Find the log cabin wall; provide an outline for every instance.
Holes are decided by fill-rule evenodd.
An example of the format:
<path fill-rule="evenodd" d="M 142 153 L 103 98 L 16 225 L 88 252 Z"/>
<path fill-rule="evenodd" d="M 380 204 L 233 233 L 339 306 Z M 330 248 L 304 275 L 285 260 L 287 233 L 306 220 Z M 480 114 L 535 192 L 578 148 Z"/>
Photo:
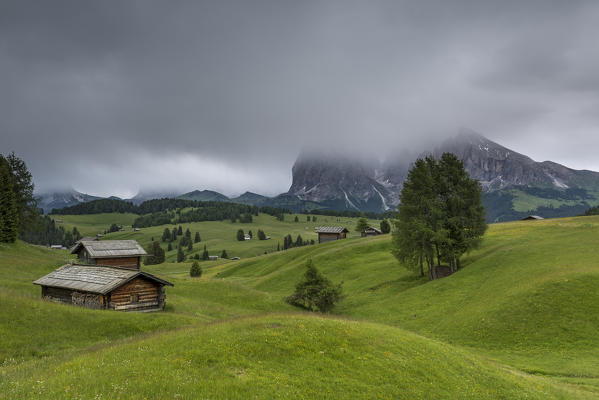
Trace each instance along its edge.
<path fill-rule="evenodd" d="M 100 309 L 105 308 L 104 296 L 98 294 L 75 291 L 71 289 L 48 287 L 42 287 L 42 297 L 48 300 L 90 308 L 95 309 Z"/>
<path fill-rule="evenodd" d="M 97 258 L 93 264 L 107 266 L 113 266 L 117 267 L 130 269 L 135 270 L 140 270 L 140 258 L 142 258 L 138 256 L 136 257 L 125 257 L 103 258 Z"/>
<path fill-rule="evenodd" d="M 318 233 L 318 237 L 319 243 L 322 243 L 330 241 L 337 240 L 341 238 L 345 238 L 345 234 L 343 233 Z"/>
<path fill-rule="evenodd" d="M 135 310 L 162 309 L 164 306 L 164 285 L 138 277 L 124 285 L 116 289 L 110 293 L 109 308 L 117 310 Z"/>

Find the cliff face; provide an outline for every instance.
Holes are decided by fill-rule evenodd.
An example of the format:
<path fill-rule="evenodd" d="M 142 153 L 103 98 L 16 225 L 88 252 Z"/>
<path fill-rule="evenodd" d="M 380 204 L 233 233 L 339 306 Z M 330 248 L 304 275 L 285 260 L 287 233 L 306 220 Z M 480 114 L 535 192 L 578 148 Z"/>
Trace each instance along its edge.
<path fill-rule="evenodd" d="M 349 158 L 301 154 L 293 168 L 293 183 L 288 193 L 301 199 L 318 202 L 341 209 L 352 209 L 364 211 L 383 211 L 397 206 L 403 182 L 406 178 L 409 165 L 415 160 L 402 157 L 381 162 L 366 162 Z M 570 188 L 599 189 L 599 173 L 590 171 L 577 171 L 549 161 L 537 162 L 526 156 L 498 144 L 474 132 L 464 131 L 455 137 L 444 142 L 431 153 L 437 158 L 444 152 L 454 153 L 462 160 L 470 176 L 480 181 L 484 191 L 488 193 L 513 187 L 535 187 L 562 190 Z"/>
<path fill-rule="evenodd" d="M 364 211 L 375 211 L 386 210 L 396 205 L 393 184 L 386 182 L 387 177 L 377 169 L 378 164 L 359 160 L 345 158 L 338 156 L 320 156 L 301 154 L 293 167 L 292 173 L 293 179 L 291 187 L 288 194 L 295 196 L 302 200 L 314 201 L 338 209 L 350 209 Z"/>

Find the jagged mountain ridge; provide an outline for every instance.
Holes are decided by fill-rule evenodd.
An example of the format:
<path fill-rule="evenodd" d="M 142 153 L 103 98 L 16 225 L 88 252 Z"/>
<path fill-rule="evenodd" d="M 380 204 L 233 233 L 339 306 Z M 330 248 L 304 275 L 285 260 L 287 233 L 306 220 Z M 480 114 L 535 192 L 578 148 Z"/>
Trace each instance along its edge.
<path fill-rule="evenodd" d="M 59 191 L 39 193 L 35 195 L 38 203 L 38 208 L 40 208 L 46 213 L 50 212 L 53 209 L 59 209 L 75 205 L 84 202 L 100 199 L 101 197 L 93 196 L 79 192 L 73 189 Z"/>
<path fill-rule="evenodd" d="M 371 161 L 364 162 L 357 159 L 306 154 L 301 154 L 293 167 L 293 181 L 288 194 L 305 201 L 315 201 L 339 209 L 357 209 L 363 211 L 382 211 L 396 207 L 399 203 L 399 195 L 410 165 L 415 159 L 402 157 L 376 163 Z M 460 158 L 470 176 L 480 181 L 486 193 L 513 188 L 537 188 L 561 190 L 574 189 L 599 190 L 599 173 L 585 170 L 574 170 L 550 161 L 537 162 L 529 157 L 514 151 L 471 131 L 462 131 L 459 135 L 444 142 L 429 154 L 439 157 L 443 152 L 452 152 Z M 587 200 L 584 194 L 580 200 Z"/>

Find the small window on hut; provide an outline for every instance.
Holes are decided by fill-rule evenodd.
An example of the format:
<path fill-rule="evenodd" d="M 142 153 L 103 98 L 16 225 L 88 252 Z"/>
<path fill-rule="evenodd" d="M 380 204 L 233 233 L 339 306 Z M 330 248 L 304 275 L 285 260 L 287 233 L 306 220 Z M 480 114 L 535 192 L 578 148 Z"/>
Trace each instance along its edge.
<path fill-rule="evenodd" d="M 133 303 L 137 303 L 139 300 L 139 295 L 137 294 L 132 294 L 130 297 L 130 302 Z"/>

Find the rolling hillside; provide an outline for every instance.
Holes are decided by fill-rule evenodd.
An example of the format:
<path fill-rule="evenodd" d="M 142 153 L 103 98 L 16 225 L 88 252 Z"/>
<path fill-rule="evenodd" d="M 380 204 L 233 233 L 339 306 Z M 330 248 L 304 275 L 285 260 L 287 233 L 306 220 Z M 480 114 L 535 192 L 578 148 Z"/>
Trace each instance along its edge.
<path fill-rule="evenodd" d="M 190 263 L 168 263 L 143 268 L 176 284 L 167 290 L 167 309 L 160 313 L 138 314 L 89 310 L 42 301 L 32 280 L 62 264 L 69 256 L 65 251 L 52 251 L 24 244 L 0 245 L 0 320 L 12 322 L 0 325 L 0 399 L 39 398 L 252 398 L 507 398 L 599 398 L 599 296 L 596 289 L 599 277 L 598 216 L 491 225 L 481 248 L 464 259 L 464 268 L 451 277 L 430 283 L 409 273 L 389 255 L 390 237 L 358 238 L 284 251 L 224 264 L 204 263 L 205 275 L 200 279 L 188 277 Z M 334 282 L 343 281 L 346 296 L 331 317 L 299 312 L 283 301 L 303 272 L 308 257 Z M 217 236 L 222 228 L 203 225 L 202 235 Z"/>

